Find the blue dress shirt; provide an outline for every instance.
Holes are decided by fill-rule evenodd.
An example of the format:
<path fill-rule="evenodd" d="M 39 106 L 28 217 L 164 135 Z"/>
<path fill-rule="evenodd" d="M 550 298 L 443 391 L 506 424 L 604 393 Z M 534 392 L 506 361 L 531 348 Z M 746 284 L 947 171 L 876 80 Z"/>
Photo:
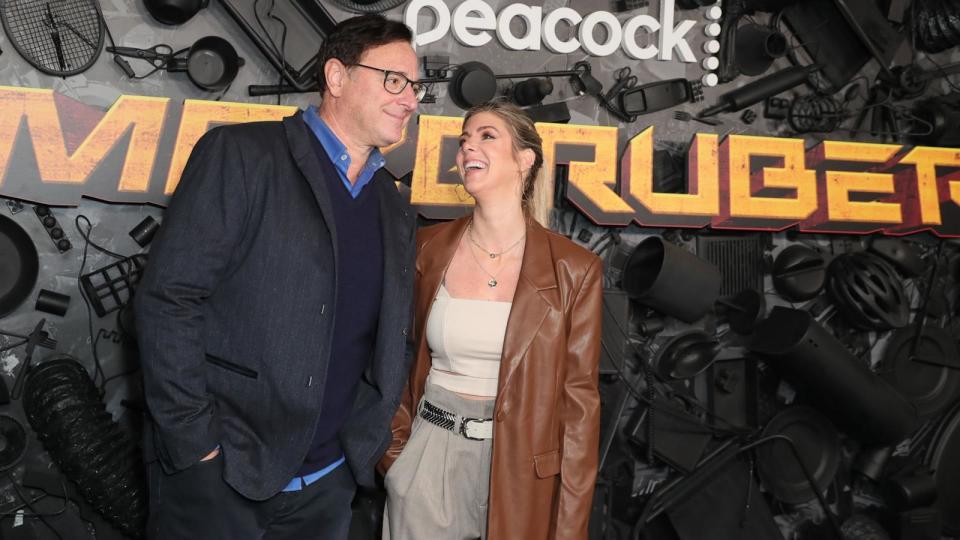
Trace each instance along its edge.
<path fill-rule="evenodd" d="M 357 197 L 361 191 L 372 179 L 376 171 L 385 166 L 385 159 L 377 147 L 372 150 L 365 165 L 359 174 L 356 183 L 351 184 L 347 176 L 347 171 L 351 163 L 351 159 L 345 146 L 324 121 L 320 117 L 316 107 L 310 105 L 303 115 L 303 119 L 316 136 L 337 170 L 344 185 L 353 198 Z"/>

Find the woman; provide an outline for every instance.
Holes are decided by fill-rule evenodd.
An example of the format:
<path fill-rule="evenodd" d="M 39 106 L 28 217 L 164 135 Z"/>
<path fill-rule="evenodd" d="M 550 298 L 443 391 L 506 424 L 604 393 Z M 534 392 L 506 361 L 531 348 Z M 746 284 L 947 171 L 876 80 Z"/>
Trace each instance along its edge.
<path fill-rule="evenodd" d="M 383 537 L 390 540 L 493 539 L 585 539 L 597 467 L 600 410 L 598 388 L 602 263 L 597 256 L 537 224 L 530 203 L 543 160 L 541 141 L 531 120 L 516 106 L 496 102 L 475 107 L 466 114 L 456 161 L 465 188 L 477 201 L 472 215 L 418 231 L 415 291 L 415 360 L 393 426 L 393 442 L 379 465 L 388 492 Z"/>

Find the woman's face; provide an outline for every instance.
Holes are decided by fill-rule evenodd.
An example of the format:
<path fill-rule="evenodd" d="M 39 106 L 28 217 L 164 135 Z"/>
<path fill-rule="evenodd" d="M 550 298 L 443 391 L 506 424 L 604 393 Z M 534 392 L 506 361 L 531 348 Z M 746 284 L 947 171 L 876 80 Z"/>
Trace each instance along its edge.
<path fill-rule="evenodd" d="M 522 192 L 522 180 L 532 161 L 532 151 L 526 150 L 521 152 L 519 162 L 513 150 L 513 139 L 507 124 L 499 115 L 489 112 L 482 112 L 474 115 L 466 122 L 459 140 L 459 150 L 456 157 L 456 162 L 462 177 L 465 189 L 473 196 L 496 194 L 513 195 L 519 199 Z M 525 162 L 528 152 L 531 157 L 525 166 L 520 162 Z"/>

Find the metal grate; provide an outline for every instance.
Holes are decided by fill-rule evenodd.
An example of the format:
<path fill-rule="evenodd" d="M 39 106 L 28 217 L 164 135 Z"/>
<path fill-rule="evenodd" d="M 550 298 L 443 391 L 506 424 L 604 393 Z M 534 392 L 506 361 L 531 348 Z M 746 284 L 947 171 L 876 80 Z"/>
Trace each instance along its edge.
<path fill-rule="evenodd" d="M 147 256 L 143 254 L 139 254 L 123 259 L 82 276 L 80 280 L 84 292 L 99 317 L 121 308 L 130 298 L 138 282 L 147 260 Z"/>
<path fill-rule="evenodd" d="M 697 255 L 717 266 L 722 273 L 721 296 L 726 296 L 735 294 L 746 289 L 763 291 L 763 259 L 764 253 L 762 239 L 756 235 L 749 236 L 701 236 L 697 238 Z"/>
<path fill-rule="evenodd" d="M 39 70 L 49 75 L 64 76 L 80 73 L 90 67 L 99 56 L 103 43 L 103 27 L 98 8 L 92 0 L 4 0 L 0 12 L 4 30 L 17 51 L 25 60 Z"/>

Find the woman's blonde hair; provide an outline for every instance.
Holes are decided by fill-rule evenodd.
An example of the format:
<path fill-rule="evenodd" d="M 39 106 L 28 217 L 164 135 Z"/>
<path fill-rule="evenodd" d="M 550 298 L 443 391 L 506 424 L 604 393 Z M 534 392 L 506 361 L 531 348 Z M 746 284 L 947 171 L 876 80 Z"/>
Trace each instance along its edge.
<path fill-rule="evenodd" d="M 511 132 L 515 157 L 523 150 L 530 149 L 536 158 L 522 181 L 522 193 L 521 200 L 524 211 L 542 224 L 548 224 L 552 194 L 542 177 L 544 156 L 543 158 L 542 140 L 536 129 L 533 121 L 527 113 L 514 104 L 506 101 L 496 100 L 471 107 L 467 112 L 463 120 L 464 126 L 473 115 L 485 112 L 495 114 L 503 120 Z"/>

